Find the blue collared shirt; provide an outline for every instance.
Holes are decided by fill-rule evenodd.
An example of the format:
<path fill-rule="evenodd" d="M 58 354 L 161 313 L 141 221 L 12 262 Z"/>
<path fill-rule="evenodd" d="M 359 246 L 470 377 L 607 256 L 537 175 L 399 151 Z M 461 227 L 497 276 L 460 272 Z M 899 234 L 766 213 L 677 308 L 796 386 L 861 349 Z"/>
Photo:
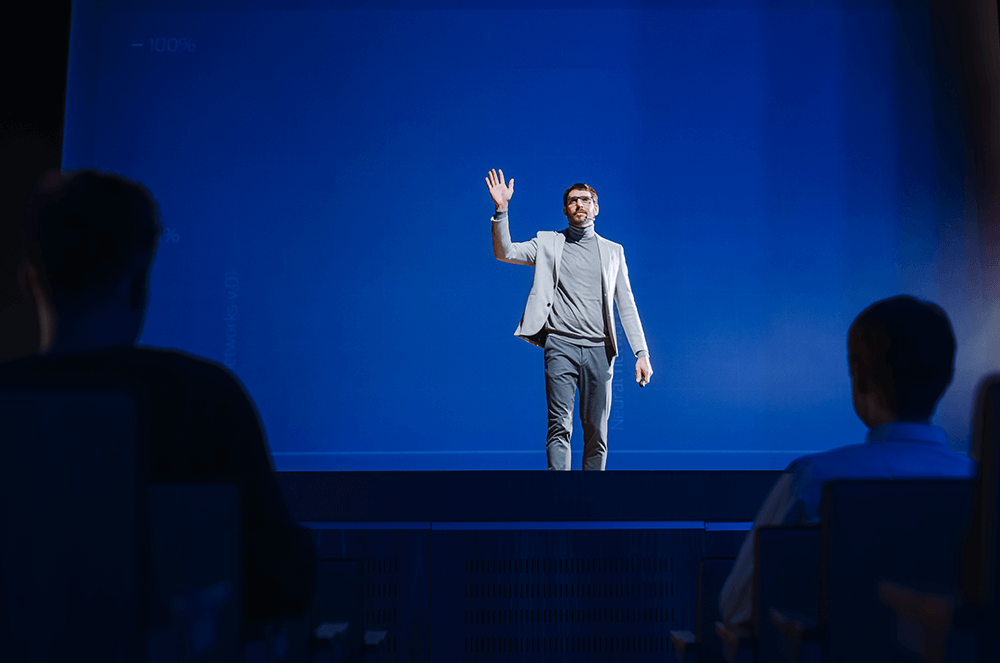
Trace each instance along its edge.
<path fill-rule="evenodd" d="M 940 427 L 924 423 L 894 422 L 868 430 L 865 443 L 841 447 L 818 453 L 805 455 L 792 462 L 785 471 L 793 476 L 788 488 L 789 510 L 784 519 L 784 524 L 806 524 L 819 522 L 822 487 L 825 482 L 835 479 L 866 478 L 952 478 L 973 477 L 976 471 L 976 463 L 966 456 L 949 450 L 947 434 Z"/>
<path fill-rule="evenodd" d="M 976 472 L 976 461 L 949 449 L 947 436 L 943 429 L 928 423 L 894 422 L 868 430 L 865 443 L 845 446 L 800 457 L 791 463 L 764 501 L 721 592 L 720 607 L 723 619 L 728 624 L 747 624 L 752 618 L 752 582 L 754 567 L 753 544 L 756 528 L 766 525 L 818 523 L 820 516 L 820 500 L 824 482 L 836 479 L 866 478 L 972 478 Z"/>

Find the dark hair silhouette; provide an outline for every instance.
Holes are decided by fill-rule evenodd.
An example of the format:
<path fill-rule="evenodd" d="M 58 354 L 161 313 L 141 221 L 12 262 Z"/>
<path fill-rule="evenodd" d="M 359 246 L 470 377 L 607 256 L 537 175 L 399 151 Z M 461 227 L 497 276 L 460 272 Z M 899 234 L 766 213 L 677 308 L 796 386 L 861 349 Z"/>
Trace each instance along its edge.
<path fill-rule="evenodd" d="M 24 224 L 25 249 L 41 280 L 49 290 L 56 308 L 71 304 L 83 304 L 115 287 L 124 278 L 135 276 L 131 298 L 133 307 L 144 305 L 145 285 L 161 231 L 157 204 L 145 186 L 119 176 L 88 170 L 81 171 L 43 178 L 26 205 Z"/>
<path fill-rule="evenodd" d="M 867 384 L 869 392 L 873 387 L 886 398 L 884 405 L 903 421 L 921 421 L 929 418 L 953 378 L 956 343 L 950 322 L 945 312 L 937 305 L 904 294 L 871 304 L 855 318 L 848 331 L 848 359 L 852 372 Z"/>

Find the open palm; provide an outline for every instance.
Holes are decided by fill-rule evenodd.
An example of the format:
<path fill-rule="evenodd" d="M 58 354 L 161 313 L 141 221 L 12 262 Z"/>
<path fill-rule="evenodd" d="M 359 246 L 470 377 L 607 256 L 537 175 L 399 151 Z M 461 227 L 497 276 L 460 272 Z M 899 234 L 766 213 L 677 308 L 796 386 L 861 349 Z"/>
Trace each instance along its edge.
<path fill-rule="evenodd" d="M 509 202 L 513 194 L 514 180 L 512 177 L 508 185 L 504 185 L 504 177 L 502 169 L 499 172 L 499 177 L 495 168 L 487 176 L 486 181 L 490 194 L 495 204 L 497 211 L 501 211 L 506 210 Z"/>

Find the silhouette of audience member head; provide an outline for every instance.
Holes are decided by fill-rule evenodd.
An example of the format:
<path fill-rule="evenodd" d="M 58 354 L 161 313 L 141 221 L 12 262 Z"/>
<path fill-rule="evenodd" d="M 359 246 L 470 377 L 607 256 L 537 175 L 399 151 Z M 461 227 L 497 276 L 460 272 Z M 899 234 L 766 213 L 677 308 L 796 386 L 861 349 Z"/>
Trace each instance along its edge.
<path fill-rule="evenodd" d="M 848 354 L 854 410 L 867 427 L 875 427 L 896 421 L 928 423 L 941 397 L 953 378 L 956 342 L 948 316 L 939 306 L 910 296 L 902 295 L 876 302 L 865 309 L 855 318 L 848 331 Z"/>
<path fill-rule="evenodd" d="M 146 188 L 121 176 L 89 170 L 68 173 L 48 172 L 40 181 L 26 205 L 23 230 L 26 256 L 18 272 L 22 286 L 34 302 L 38 315 L 40 331 L 39 352 L 77 352 L 107 347 L 135 344 L 141 334 L 148 302 L 148 280 L 161 230 L 157 204 Z"/>

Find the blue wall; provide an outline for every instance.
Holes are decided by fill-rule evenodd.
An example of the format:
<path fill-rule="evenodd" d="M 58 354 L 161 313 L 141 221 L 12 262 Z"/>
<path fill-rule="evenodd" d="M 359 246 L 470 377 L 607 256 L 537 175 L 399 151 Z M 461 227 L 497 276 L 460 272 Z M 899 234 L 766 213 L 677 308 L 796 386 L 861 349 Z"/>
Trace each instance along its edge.
<path fill-rule="evenodd" d="M 940 219 L 962 213 L 961 141 L 940 131 L 935 109 L 926 11 L 893 9 L 893 2 L 666 2 L 620 9 L 552 3 L 549 9 L 463 9 L 459 2 L 409 10 L 400 3 L 326 10 L 164 11 L 129 2 L 134 11 L 111 11 L 82 0 L 75 5 L 63 167 L 110 169 L 146 183 L 160 203 L 165 230 L 153 272 L 152 299 L 142 343 L 183 349 L 227 364 L 243 380 L 259 408 L 279 470 L 544 469 L 545 401 L 541 351 L 513 336 L 531 281 L 532 269 L 498 262 L 492 257 L 486 172 L 497 166 L 516 181 L 510 228 L 515 241 L 565 227 L 560 195 L 571 182 L 588 181 L 601 196 L 597 232 L 623 245 L 656 376 L 644 390 L 633 383 L 633 361 L 619 329 L 624 355 L 616 364 L 608 469 L 778 469 L 799 454 L 863 440 L 864 428 L 851 409 L 845 335 L 853 316 L 874 300 L 904 292 L 936 300 L 941 288 L 936 262 Z"/>

